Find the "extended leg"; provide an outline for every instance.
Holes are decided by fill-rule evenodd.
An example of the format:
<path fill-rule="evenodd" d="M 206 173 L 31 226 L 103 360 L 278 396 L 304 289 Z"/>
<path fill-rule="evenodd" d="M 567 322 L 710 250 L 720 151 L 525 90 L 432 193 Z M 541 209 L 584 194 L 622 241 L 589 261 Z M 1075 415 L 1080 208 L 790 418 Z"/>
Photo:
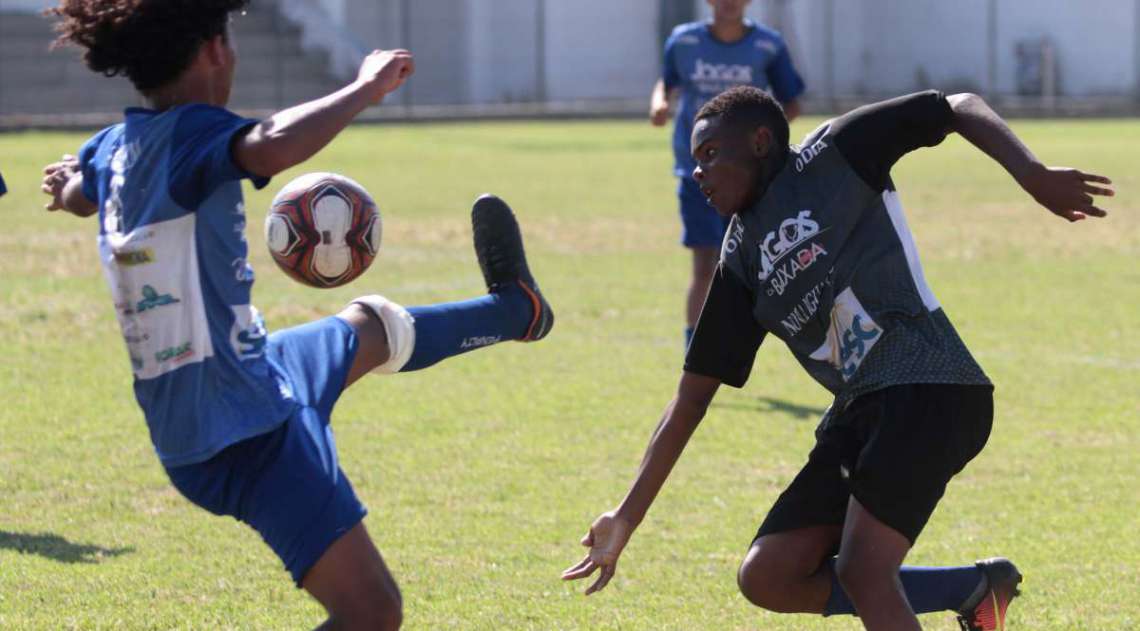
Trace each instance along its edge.
<path fill-rule="evenodd" d="M 398 587 L 362 523 L 357 525 L 331 545 L 303 578 L 301 586 L 316 598 L 327 610 L 329 618 L 319 629 L 351 630 L 362 629 L 391 631 L 400 628 L 402 620 L 402 600 Z"/>
<path fill-rule="evenodd" d="M 471 300 L 416 307 L 406 309 L 380 296 L 361 297 L 338 315 L 357 330 L 359 347 L 348 381 L 349 385 L 368 372 L 394 373 L 422 369 L 450 357 L 507 340 L 530 342 L 540 340 L 548 334 L 554 322 L 553 312 L 540 291 L 528 267 L 518 224 L 511 209 L 498 197 L 483 195 L 475 202 L 472 212 L 475 250 L 489 294 Z"/>
<path fill-rule="evenodd" d="M 719 256 L 719 250 L 714 247 L 692 247 L 692 274 L 686 296 L 686 348 L 706 299 Z"/>

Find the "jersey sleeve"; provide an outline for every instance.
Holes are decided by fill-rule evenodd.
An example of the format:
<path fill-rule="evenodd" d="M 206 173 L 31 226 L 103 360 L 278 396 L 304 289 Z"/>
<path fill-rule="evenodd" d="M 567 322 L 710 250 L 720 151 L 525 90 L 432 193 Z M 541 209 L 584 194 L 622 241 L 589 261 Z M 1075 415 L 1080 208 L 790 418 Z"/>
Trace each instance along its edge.
<path fill-rule="evenodd" d="M 98 191 L 96 167 L 94 159 L 105 137 L 112 128 L 108 127 L 95 134 L 82 145 L 77 155 L 78 165 L 83 178 L 81 190 L 85 197 L 93 203 L 98 203 Z"/>
<path fill-rule="evenodd" d="M 672 89 L 679 86 L 682 81 L 676 62 L 676 45 L 677 37 L 675 32 L 668 39 L 665 44 L 664 51 L 662 71 L 662 77 L 665 88 L 667 92 Z"/>
<path fill-rule="evenodd" d="M 6 186 L 3 179 L 2 174 L 0 174 L 0 196 L 3 196 L 7 191 Z"/>
<path fill-rule="evenodd" d="M 796 70 L 792 63 L 788 47 L 782 43 L 779 51 L 766 68 L 766 73 L 774 95 L 781 103 L 788 103 L 799 97 L 805 89 L 804 81 Z"/>
<path fill-rule="evenodd" d="M 752 316 L 752 296 L 745 284 L 722 263 L 717 268 L 686 355 L 684 366 L 685 371 L 718 379 L 724 384 L 739 388 L 743 386 L 748 380 L 757 351 L 767 332 Z"/>
<path fill-rule="evenodd" d="M 172 198 L 185 208 L 196 208 L 222 184 L 228 181 L 250 179 L 259 190 L 269 183 L 269 178 L 258 176 L 244 170 L 233 160 L 232 145 L 236 138 L 260 121 L 241 117 L 222 108 L 196 104 L 187 108 L 182 112 L 173 133 L 170 163 L 169 185 Z"/>
<path fill-rule="evenodd" d="M 833 120 L 829 131 L 838 149 L 853 169 L 875 190 L 888 189 L 890 169 L 903 155 L 921 147 L 931 147 L 940 144 L 950 130 L 953 113 L 943 93 L 931 90 L 903 96 L 857 108 Z"/>

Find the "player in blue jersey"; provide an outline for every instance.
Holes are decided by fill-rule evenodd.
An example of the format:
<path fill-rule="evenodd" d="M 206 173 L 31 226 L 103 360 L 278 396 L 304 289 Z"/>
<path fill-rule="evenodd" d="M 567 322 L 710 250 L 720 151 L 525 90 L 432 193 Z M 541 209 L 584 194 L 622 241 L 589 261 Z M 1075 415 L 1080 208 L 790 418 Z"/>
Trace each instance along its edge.
<path fill-rule="evenodd" d="M 788 121 L 793 120 L 799 113 L 798 98 L 804 90 L 804 83 L 793 66 L 786 44 L 778 32 L 745 18 L 744 11 L 750 0 L 707 0 L 712 10 L 712 22 L 694 22 L 677 26 L 665 43 L 662 77 L 656 84 L 651 95 L 650 121 L 656 126 L 664 126 L 668 119 L 671 101 L 678 101 L 672 145 L 675 158 L 674 172 L 678 179 L 677 190 L 682 227 L 682 245 L 692 251 L 691 281 L 687 290 L 685 342 L 687 346 L 709 286 L 727 223 L 707 202 L 692 177 L 695 164 L 690 154 L 690 137 L 695 115 L 703 104 L 721 92 L 735 85 L 750 85 L 771 91 L 783 105 Z"/>
<path fill-rule="evenodd" d="M 926 91 L 862 107 L 824 123 L 798 145 L 788 145 L 788 126 L 778 103 L 762 90 L 742 85 L 722 93 L 700 109 L 693 132 L 694 177 L 715 208 L 731 222 L 714 278 L 689 347 L 677 390 L 652 436 L 634 482 L 619 506 L 596 519 L 582 541 L 590 552 L 562 575 L 567 579 L 581 579 L 600 569 L 602 575 L 586 592 L 601 590 L 613 576 L 621 553 L 645 515 L 722 384 L 741 388 L 749 377 L 758 348 L 768 335 L 781 339 L 808 373 L 836 397 L 816 430 L 816 443 L 806 462 L 762 522 L 736 575 L 741 592 L 752 604 L 783 613 L 857 614 L 868 631 L 917 631 L 917 613 L 956 611 L 966 631 L 1004 630 L 1005 613 L 1022 577 L 1011 561 L 998 557 L 959 567 L 914 567 L 901 565 L 952 480 L 985 447 L 993 421 L 992 384 L 967 349 L 925 279 L 890 170 L 908 152 L 938 144 L 953 131 L 996 160 L 1037 203 L 1070 222 L 1106 216 L 1094 197 L 1114 195 L 1107 177 L 1042 164 L 979 96 Z"/>
<path fill-rule="evenodd" d="M 213 513 L 233 516 L 254 528 L 282 560 L 298 586 L 312 594 L 328 611 L 327 628 L 397 628 L 403 619 L 400 592 L 361 522 L 366 512 L 340 466 L 328 416 L 342 391 L 370 372 L 389 373 L 421 369 L 453 355 L 504 340 L 536 341 L 548 334 L 554 318 L 527 267 L 519 229 L 512 212 L 498 197 L 482 196 L 472 210 L 475 248 L 489 294 L 466 302 L 406 308 L 380 296 L 363 296 L 331 317 L 269 335 L 250 298 L 254 275 L 247 261 L 241 179 L 263 188 L 273 175 L 302 162 L 324 147 L 364 109 L 400 87 L 415 69 L 411 53 L 403 50 L 373 52 L 362 63 L 356 80 L 332 94 L 255 121 L 226 110 L 237 59 L 228 28 L 231 13 L 245 8 L 246 0 L 66 0 L 52 12 L 60 18 L 61 40 L 84 47 L 86 64 L 95 72 L 126 75 L 139 91 L 146 106 L 126 109 L 124 121 L 96 133 L 77 153 L 47 167 L 42 188 L 53 197 L 48 209 L 64 209 L 80 216 L 98 215 L 100 254 L 133 371 L 135 396 L 145 415 L 154 448 L 173 484 L 188 499 Z"/>
<path fill-rule="evenodd" d="M 3 196 L 7 191 L 2 175 L 0 175 L 0 196 Z"/>

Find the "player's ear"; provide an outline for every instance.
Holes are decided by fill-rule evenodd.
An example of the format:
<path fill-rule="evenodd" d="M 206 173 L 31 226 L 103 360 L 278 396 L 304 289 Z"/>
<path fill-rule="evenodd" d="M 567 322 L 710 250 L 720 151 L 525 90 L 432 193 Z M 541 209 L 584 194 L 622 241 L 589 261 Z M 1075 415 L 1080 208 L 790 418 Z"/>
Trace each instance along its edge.
<path fill-rule="evenodd" d="M 219 34 L 203 42 L 200 54 L 204 54 L 211 66 L 221 66 L 226 64 L 228 52 L 228 45 L 225 34 Z"/>
<path fill-rule="evenodd" d="M 773 141 L 773 135 L 771 130 L 765 126 L 759 126 L 753 132 L 751 140 L 751 148 L 755 156 L 761 158 L 767 158 L 771 152 Z"/>

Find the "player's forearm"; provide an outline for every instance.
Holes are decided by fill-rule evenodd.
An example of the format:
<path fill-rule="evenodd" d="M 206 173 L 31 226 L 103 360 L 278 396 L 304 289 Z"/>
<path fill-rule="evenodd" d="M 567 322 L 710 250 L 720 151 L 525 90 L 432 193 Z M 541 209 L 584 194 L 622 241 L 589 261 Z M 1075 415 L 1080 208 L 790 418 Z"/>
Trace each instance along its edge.
<path fill-rule="evenodd" d="M 656 107 L 668 106 L 668 98 L 663 79 L 658 79 L 651 93 L 651 106 Z"/>
<path fill-rule="evenodd" d="M 801 113 L 802 109 L 798 100 L 793 99 L 782 105 L 787 121 L 790 123 L 796 119 Z"/>
<path fill-rule="evenodd" d="M 1000 116 L 989 107 L 982 98 L 973 94 L 964 93 L 947 96 L 947 100 L 954 114 L 952 125 L 954 131 L 984 152 L 1000 164 L 1020 183 L 1034 169 L 1043 166 L 1030 150 L 1019 139 Z"/>
<path fill-rule="evenodd" d="M 79 217 L 87 217 L 96 213 L 98 209 L 97 204 L 90 201 L 83 192 L 83 178 L 81 173 L 75 173 L 64 186 L 63 192 L 61 196 L 63 206 L 66 211 Z"/>
<path fill-rule="evenodd" d="M 617 514 L 635 528 L 640 524 L 661 489 L 707 409 L 707 402 L 687 400 L 680 397 L 674 399 L 666 410 L 651 439 L 632 487 L 617 509 Z"/>
<path fill-rule="evenodd" d="M 253 174 L 269 177 L 307 160 L 323 148 L 370 104 L 370 95 L 355 82 L 327 96 L 280 111 L 251 128 L 244 137 L 235 144 L 234 157 L 239 166 Z"/>

